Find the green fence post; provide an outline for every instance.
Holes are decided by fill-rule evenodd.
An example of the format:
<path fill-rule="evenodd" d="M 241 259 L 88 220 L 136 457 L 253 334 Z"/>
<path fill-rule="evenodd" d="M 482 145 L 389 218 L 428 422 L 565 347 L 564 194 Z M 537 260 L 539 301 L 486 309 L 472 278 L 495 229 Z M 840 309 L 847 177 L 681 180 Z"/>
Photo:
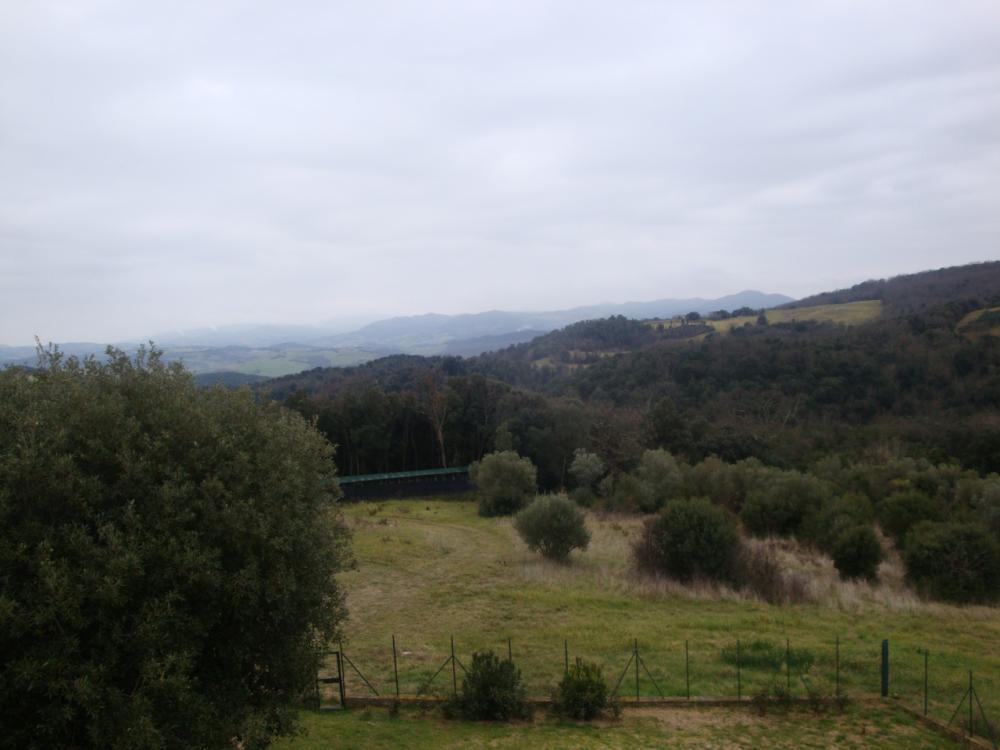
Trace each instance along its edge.
<path fill-rule="evenodd" d="M 968 694 L 969 710 L 969 722 L 968 729 L 970 737 L 974 736 L 974 728 L 973 701 L 974 697 L 973 684 L 973 674 L 971 670 L 969 672 L 969 690 Z"/>
<path fill-rule="evenodd" d="M 637 638 L 634 641 L 634 653 L 633 653 L 635 664 L 635 676 L 636 698 L 637 702 L 639 699 L 639 660 L 637 642 Z"/>
<path fill-rule="evenodd" d="M 687 700 L 691 700 L 690 680 L 689 657 L 688 641 L 686 639 L 685 644 L 685 664 L 686 686 L 686 694 Z"/>
<path fill-rule="evenodd" d="M 840 659 L 839 634 L 836 639 L 835 665 L 836 683 L 836 696 L 839 700 L 840 694 Z"/>
<path fill-rule="evenodd" d="M 923 710 L 924 716 L 927 716 L 928 712 L 928 652 L 926 648 L 924 650 L 924 703 Z"/>
<path fill-rule="evenodd" d="M 736 651 L 737 681 L 737 695 L 738 701 L 741 700 L 741 657 L 740 640 L 737 638 Z"/>
<path fill-rule="evenodd" d="M 790 644 L 789 639 L 786 638 L 786 694 L 787 698 L 791 699 L 791 692 L 790 685 L 791 687 L 790 668 Z"/>
<path fill-rule="evenodd" d="M 881 652 L 881 697 L 888 697 L 889 693 L 889 641 L 886 639 L 882 641 Z"/>
<path fill-rule="evenodd" d="M 396 695 L 398 701 L 400 694 L 397 660 L 397 653 L 395 637 L 393 633 L 392 638 L 393 664 Z"/>
<path fill-rule="evenodd" d="M 454 642 L 454 638 L 452 634 L 451 639 L 451 663 L 453 675 L 453 697 L 457 697 L 457 681 L 456 662 Z"/>

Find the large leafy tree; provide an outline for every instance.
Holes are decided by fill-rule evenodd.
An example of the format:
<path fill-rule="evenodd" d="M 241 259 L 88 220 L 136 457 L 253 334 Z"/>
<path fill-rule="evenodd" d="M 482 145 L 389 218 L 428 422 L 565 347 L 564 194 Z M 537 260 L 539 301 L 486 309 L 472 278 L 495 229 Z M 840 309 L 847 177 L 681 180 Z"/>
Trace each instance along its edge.
<path fill-rule="evenodd" d="M 23 748 L 182 748 L 261 747 L 292 728 L 291 702 L 311 686 L 319 650 L 335 636 L 345 615 L 344 598 L 334 576 L 348 561 L 348 534 L 337 512 L 332 447 L 298 415 L 272 404 L 259 405 L 248 391 L 198 390 L 182 367 L 165 365 L 155 349 L 132 358 L 109 348 L 107 361 L 62 359 L 57 351 L 42 352 L 38 369 L 0 371 L 0 727 L 0 746 Z"/>

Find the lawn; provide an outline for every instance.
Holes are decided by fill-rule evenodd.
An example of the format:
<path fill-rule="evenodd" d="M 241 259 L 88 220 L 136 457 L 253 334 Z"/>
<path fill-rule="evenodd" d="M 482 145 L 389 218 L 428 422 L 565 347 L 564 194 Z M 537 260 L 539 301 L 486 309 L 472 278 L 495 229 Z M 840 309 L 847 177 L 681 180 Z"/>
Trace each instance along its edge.
<path fill-rule="evenodd" d="M 304 750 L 396 748 L 438 750 L 444 748 L 536 748 L 544 750 L 629 750 L 645 748 L 775 748 L 779 749 L 820 748 L 907 750 L 962 747 L 958 743 L 919 725 L 893 709 L 857 705 L 843 713 L 773 712 L 760 716 L 749 710 L 715 709 L 637 709 L 625 713 L 621 720 L 584 724 L 560 722 L 540 716 L 530 723 L 503 724 L 444 721 L 434 713 L 422 714 L 404 710 L 395 718 L 386 709 L 357 709 L 344 712 L 305 712 L 302 717 L 306 735 L 274 745 L 277 750 Z"/>
<path fill-rule="evenodd" d="M 507 519 L 481 519 L 470 500 L 418 499 L 347 505 L 344 511 L 353 530 L 357 568 L 342 575 L 350 612 L 343 646 L 348 657 L 383 696 L 394 691 L 391 638 L 395 634 L 401 692 L 447 693 L 452 689 L 450 665 L 426 688 L 426 683 L 448 657 L 453 634 L 459 662 L 467 664 L 473 650 L 491 648 L 505 654 L 509 644 L 531 694 L 545 696 L 561 675 L 566 655 L 597 661 L 612 684 L 619 679 L 637 643 L 642 660 L 638 690 L 642 696 L 686 696 L 689 682 L 693 697 L 750 696 L 785 684 L 798 697 L 835 694 L 839 667 L 841 692 L 858 699 L 878 696 L 880 642 L 889 639 L 891 695 L 915 707 L 923 704 L 923 649 L 927 648 L 930 714 L 947 720 L 968 685 L 968 669 L 974 669 L 977 692 L 993 721 L 1000 717 L 1000 610 L 981 607 L 958 607 L 922 602 L 904 587 L 897 561 L 883 565 L 881 586 L 839 583 L 829 561 L 790 546 L 777 546 L 787 564 L 811 576 L 814 602 L 778 607 L 725 589 L 693 588 L 638 578 L 631 571 L 628 550 L 641 522 L 633 517 L 587 515 L 593 538 L 590 548 L 564 565 L 550 563 L 525 549 Z M 778 658 L 737 666 L 722 655 L 732 651 L 738 638 L 744 646 L 758 641 Z M 781 655 L 787 643 L 793 651 L 805 655 L 806 668 L 787 670 Z M 347 696 L 370 693 L 360 677 L 348 666 Z M 622 680 L 622 695 L 636 694 L 633 669 Z"/>

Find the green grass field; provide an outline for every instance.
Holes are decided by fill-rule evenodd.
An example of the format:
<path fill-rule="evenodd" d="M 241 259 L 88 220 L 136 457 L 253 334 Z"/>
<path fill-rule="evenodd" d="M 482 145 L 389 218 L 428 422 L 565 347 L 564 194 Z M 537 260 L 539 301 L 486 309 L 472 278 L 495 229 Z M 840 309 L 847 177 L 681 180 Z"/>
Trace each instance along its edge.
<path fill-rule="evenodd" d="M 769 323 L 789 323 L 799 321 L 809 321 L 826 322 L 847 325 L 858 325 L 877 318 L 882 312 L 882 303 L 879 299 L 848 303 L 824 305 L 791 309 L 770 309 L 765 312 Z M 747 324 L 756 325 L 757 316 L 742 316 L 723 320 L 710 320 L 704 319 L 698 322 L 712 326 L 718 332 L 725 333 L 736 327 L 740 327 Z M 650 321 L 650 324 L 658 324 L 671 325 L 674 321 L 665 320 L 661 321 Z"/>
<path fill-rule="evenodd" d="M 835 693 L 837 669 L 836 646 L 839 637 L 841 691 L 859 700 L 878 696 L 881 639 L 890 640 L 891 689 L 895 698 L 917 707 L 923 702 L 923 647 L 929 650 L 930 713 L 946 720 L 962 695 L 971 667 L 986 712 L 1000 720 L 1000 611 L 990 608 L 963 608 L 921 602 L 902 584 L 898 561 L 883 565 L 881 586 L 839 583 L 830 563 L 784 542 L 776 546 L 788 566 L 810 575 L 813 603 L 776 607 L 731 591 L 703 586 L 694 589 L 638 578 L 631 571 L 628 552 L 641 520 L 630 517 L 587 517 L 593 536 L 590 549 L 564 566 L 548 562 L 526 550 L 507 519 L 481 519 L 469 500 L 418 499 L 344 506 L 353 531 L 357 568 L 342 575 L 351 615 L 346 627 L 345 652 L 383 696 L 393 691 L 391 638 L 396 635 L 402 693 L 417 693 L 448 656 L 452 634 L 460 661 L 467 664 L 472 651 L 489 647 L 505 654 L 508 638 L 531 695 L 545 696 L 561 675 L 565 652 L 598 662 L 613 684 L 627 664 L 635 638 L 648 673 L 640 672 L 639 692 L 644 696 L 685 696 L 689 674 L 692 695 L 712 698 L 737 695 L 736 665 L 723 659 L 723 649 L 732 649 L 736 642 L 764 641 L 780 653 L 788 640 L 792 649 L 805 652 L 813 664 L 803 673 L 786 673 L 780 663 L 741 668 L 739 689 L 745 697 L 789 681 L 794 696 Z M 451 690 L 451 669 L 446 669 L 426 692 L 444 694 Z M 349 669 L 348 695 L 367 695 L 366 685 Z M 329 719 L 325 713 L 310 721 L 338 722 L 362 733 L 355 719 Z M 635 680 L 632 671 L 623 679 L 622 695 L 635 695 Z M 545 726 L 542 733 L 554 733 L 551 747 L 560 747 L 562 729 Z M 655 732 L 656 720 L 635 725 L 637 732 Z M 461 746 L 463 725 L 447 725 Z M 371 731 L 391 731 L 377 718 Z"/>
<path fill-rule="evenodd" d="M 302 717 L 306 735 L 274 745 L 277 750 L 326 750 L 334 747 L 346 750 L 367 750 L 371 748 L 405 748 L 409 750 L 437 750 L 443 748 L 537 748 L 543 750 L 627 750 L 671 748 L 771 748 L 793 750 L 800 748 L 844 748 L 892 750 L 912 750 L 962 747 L 959 743 L 915 723 L 900 712 L 871 706 L 855 706 L 842 713 L 816 714 L 802 710 L 758 715 L 748 709 L 636 709 L 625 713 L 619 722 L 606 721 L 584 724 L 554 721 L 538 715 L 533 722 L 508 724 L 444 721 L 435 713 L 418 713 L 405 710 L 393 718 L 386 709 L 358 709 L 345 712 L 306 712 Z"/>
<path fill-rule="evenodd" d="M 956 327 L 957 332 L 971 339 L 975 339 L 984 336 L 1000 336 L 1000 308 L 983 308 L 972 312 L 963 317 Z"/>

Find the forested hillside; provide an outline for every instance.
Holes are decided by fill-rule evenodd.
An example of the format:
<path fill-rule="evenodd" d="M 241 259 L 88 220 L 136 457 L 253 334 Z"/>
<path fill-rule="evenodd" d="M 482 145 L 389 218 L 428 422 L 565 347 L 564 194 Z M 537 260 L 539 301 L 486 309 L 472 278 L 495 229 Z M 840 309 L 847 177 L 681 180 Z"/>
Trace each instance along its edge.
<path fill-rule="evenodd" d="M 964 300 L 981 300 L 996 296 L 1000 288 L 1000 262 L 984 262 L 894 277 L 890 279 L 870 280 L 845 289 L 814 295 L 780 306 L 786 308 L 850 302 L 878 299 L 883 302 L 889 314 L 896 315 L 912 314 L 931 307 Z"/>
<path fill-rule="evenodd" d="M 580 323 L 510 348 L 472 358 L 396 356 L 352 368 L 319 369 L 269 382 L 269 394 L 318 419 L 320 427 L 338 447 L 337 463 L 342 474 L 465 464 L 496 448 L 514 448 L 535 461 L 543 487 L 561 487 L 575 447 L 592 449 L 615 471 L 631 468 L 645 448 L 662 447 L 694 461 L 714 454 L 731 461 L 753 456 L 776 466 L 802 467 L 829 453 L 855 457 L 876 452 L 955 461 L 982 472 L 1000 469 L 1000 341 L 992 335 L 967 336 L 958 326 L 970 313 L 1000 305 L 1000 264 L 990 263 L 895 278 L 811 298 L 812 305 L 876 298 L 884 302 L 880 318 L 849 327 L 816 321 L 769 324 L 766 316 L 722 334 L 696 321 L 668 330 L 620 317 Z"/>

